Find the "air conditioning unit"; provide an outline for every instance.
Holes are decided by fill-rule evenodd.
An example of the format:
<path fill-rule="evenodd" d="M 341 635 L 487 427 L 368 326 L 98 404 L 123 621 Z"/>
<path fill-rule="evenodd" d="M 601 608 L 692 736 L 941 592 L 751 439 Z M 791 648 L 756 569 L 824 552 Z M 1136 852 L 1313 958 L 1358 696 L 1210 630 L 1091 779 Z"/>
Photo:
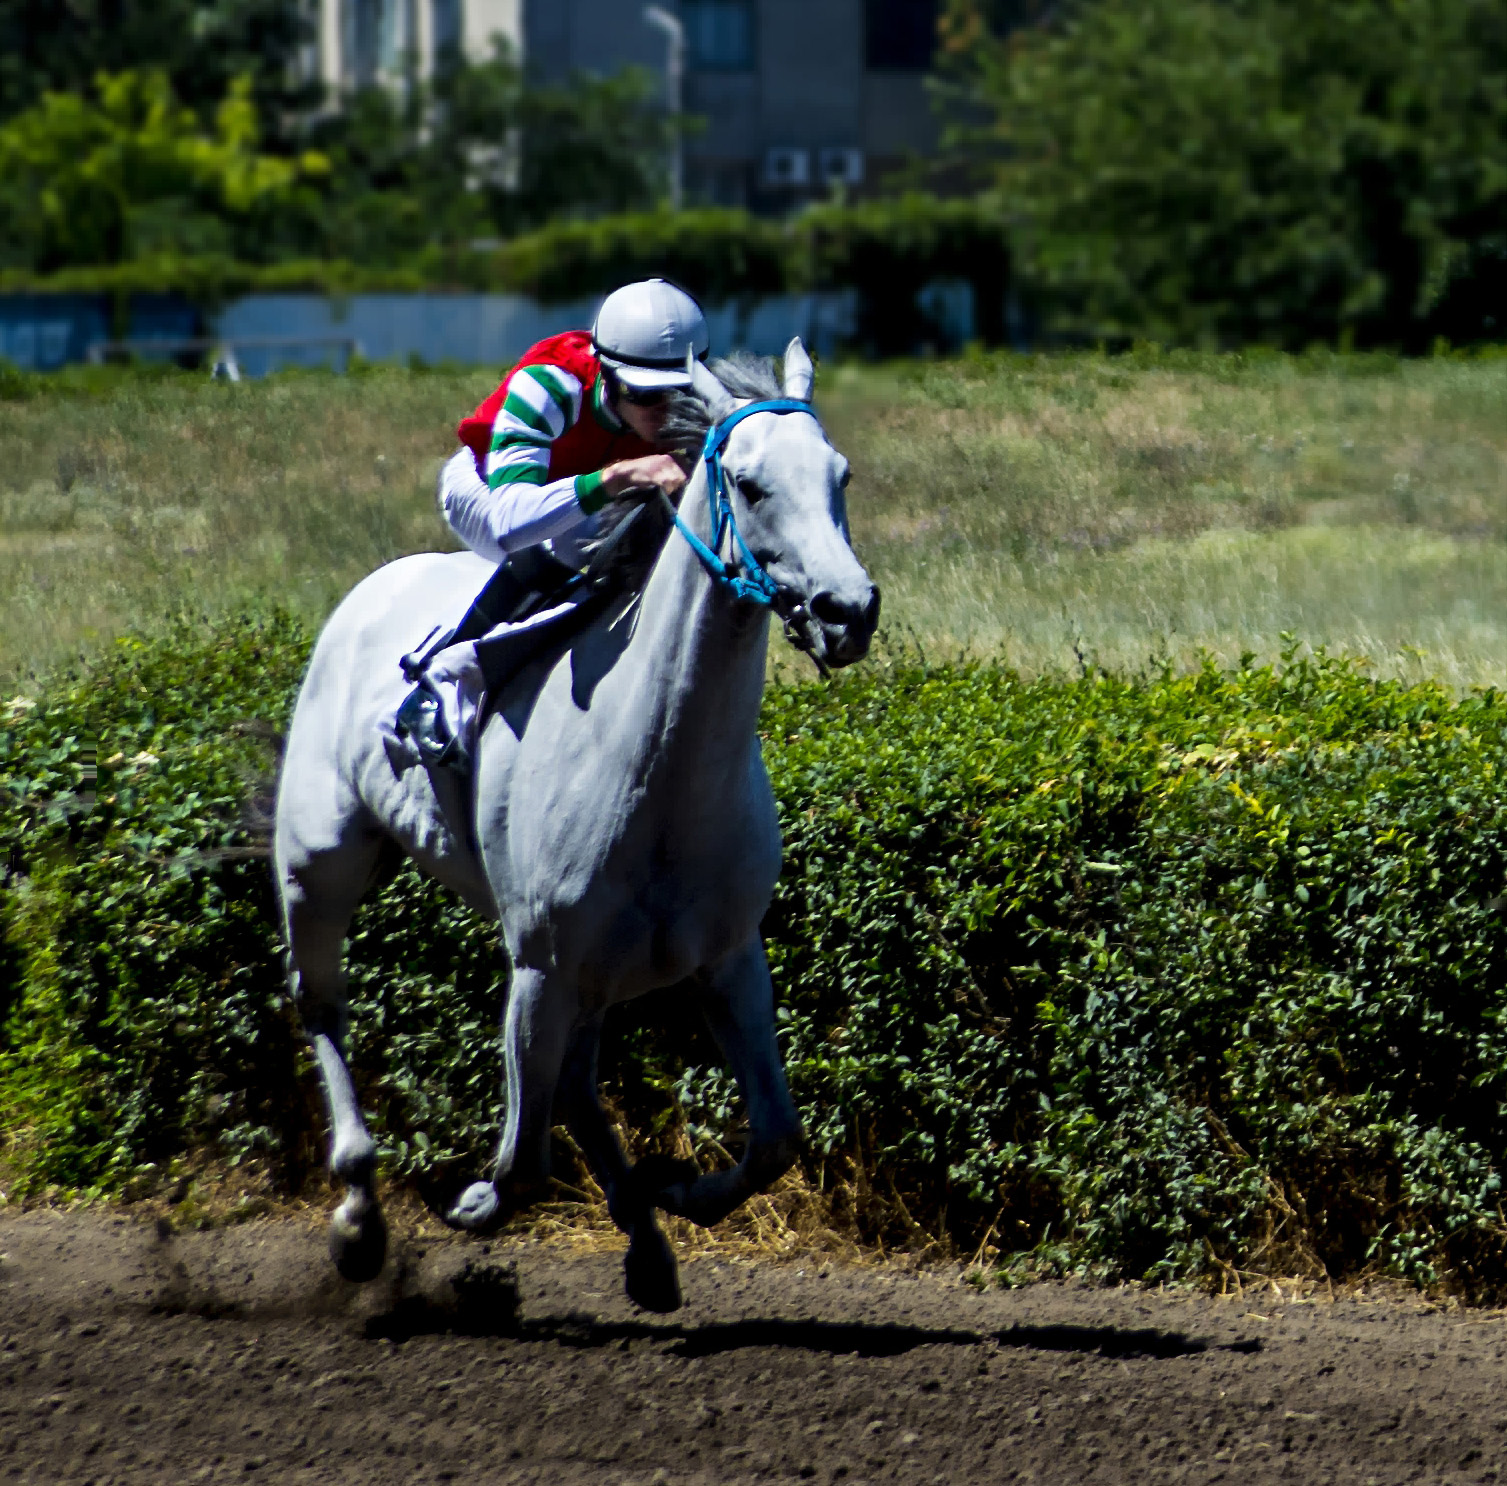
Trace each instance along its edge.
<path fill-rule="evenodd" d="M 763 178 L 766 185 L 774 187 L 807 187 L 810 182 L 810 153 L 805 148 L 775 147 L 765 151 Z"/>
<path fill-rule="evenodd" d="M 818 160 L 819 180 L 822 185 L 829 186 L 837 184 L 856 186 L 862 182 L 864 174 L 864 154 L 861 149 L 849 147 L 830 147 L 820 150 Z"/>

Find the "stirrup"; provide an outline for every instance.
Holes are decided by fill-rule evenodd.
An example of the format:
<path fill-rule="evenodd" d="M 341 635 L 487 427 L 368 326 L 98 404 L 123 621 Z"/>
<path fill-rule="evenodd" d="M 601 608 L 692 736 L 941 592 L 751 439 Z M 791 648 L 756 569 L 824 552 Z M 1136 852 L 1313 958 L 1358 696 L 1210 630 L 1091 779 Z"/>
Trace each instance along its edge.
<path fill-rule="evenodd" d="M 425 767 L 447 767 L 464 774 L 469 768 L 459 740 L 450 731 L 446 723 L 440 699 L 431 688 L 420 681 L 403 701 L 395 714 L 395 730 L 399 736 L 408 738 Z"/>

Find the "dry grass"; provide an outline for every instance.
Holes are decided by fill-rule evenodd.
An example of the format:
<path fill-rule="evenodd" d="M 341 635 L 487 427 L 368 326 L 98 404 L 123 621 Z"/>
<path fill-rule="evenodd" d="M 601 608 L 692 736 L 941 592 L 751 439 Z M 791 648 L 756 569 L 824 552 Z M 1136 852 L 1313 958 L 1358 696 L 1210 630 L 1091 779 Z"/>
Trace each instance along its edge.
<path fill-rule="evenodd" d="M 257 384 L 223 384 L 185 375 L 167 380 L 119 377 L 94 396 L 60 393 L 0 406 L 0 672 L 49 668 L 133 625 L 150 629 L 178 610 L 212 615 L 234 607 L 281 603 L 318 622 L 349 587 L 377 566 L 407 552 L 452 545 L 434 510 L 434 475 L 452 446 L 454 422 L 474 405 L 485 376 L 377 374 L 366 378 L 290 377 Z"/>
<path fill-rule="evenodd" d="M 893 1220 L 894 1203 L 865 1189 L 862 1173 L 834 1188 L 815 1188 L 798 1167 L 711 1230 L 661 1213 L 661 1223 L 681 1257 L 858 1264 L 895 1261 L 910 1268 L 958 1264 L 964 1256 L 918 1226 L 898 1248 L 860 1238 L 854 1213 L 881 1203 Z M 274 1165 L 262 1159 L 231 1165 L 207 1149 L 160 1169 L 147 1168 L 120 1194 L 129 1210 L 176 1230 L 210 1229 L 275 1218 L 322 1229 L 341 1196 L 341 1188 L 321 1171 L 309 1177 L 300 1191 L 292 1192 Z M 536 1204 L 500 1232 L 499 1241 L 548 1243 L 588 1252 L 621 1251 L 627 1242 L 610 1218 L 605 1197 L 564 1126 L 554 1131 L 563 1155 L 552 1196 Z M 380 1197 L 394 1235 L 411 1241 L 444 1236 L 450 1232 L 438 1214 L 428 1208 L 412 1185 L 384 1181 Z M 56 1190 L 25 1199 L 24 1207 L 73 1206 L 89 1199 Z M 619 1136 L 629 1149 L 639 1144 L 633 1131 L 619 1125 Z M 682 1131 L 675 1154 L 690 1158 L 692 1147 Z M 0 1179 L 0 1212 L 9 1205 Z M 704 1151 L 701 1163 L 706 1170 L 716 1163 Z"/>
<path fill-rule="evenodd" d="M 1144 361 L 1067 356 L 840 370 L 825 379 L 821 402 L 834 438 L 855 462 L 852 511 L 857 541 L 885 591 L 886 623 L 936 649 L 998 654 L 1027 672 L 1075 668 L 1085 658 L 1119 668 L 1278 652 L 1284 630 L 1317 645 L 1368 655 L 1385 674 L 1427 670 L 1459 685 L 1507 682 L 1507 360 L 1389 362 L 1195 357 Z M 453 423 L 491 387 L 489 372 L 379 370 L 352 378 L 303 374 L 238 385 L 126 375 L 60 382 L 33 400 L 0 405 L 0 674 L 48 668 L 132 625 L 150 628 L 172 613 L 282 602 L 316 622 L 359 577 L 395 555 L 449 544 L 431 501 L 435 471 L 453 445 Z"/>
<path fill-rule="evenodd" d="M 1137 365 L 1127 359 L 1029 358 L 838 374 L 826 394 L 828 423 L 855 463 L 854 526 L 862 550 L 885 589 L 887 619 L 934 647 L 1003 655 L 1026 672 L 1075 668 L 1084 658 L 1125 670 L 1166 659 L 1185 666 L 1205 651 L 1231 661 L 1247 650 L 1274 656 L 1287 630 L 1316 645 L 1368 656 L 1384 674 L 1426 670 L 1459 685 L 1507 682 L 1507 360 L 1398 362 L 1188 357 Z"/>
<path fill-rule="evenodd" d="M 798 1168 L 711 1230 L 661 1214 L 660 1220 L 680 1260 L 851 1267 L 881 1267 L 891 1272 L 928 1274 L 975 1286 L 1024 1283 L 1038 1277 L 1030 1268 L 999 1271 L 1000 1250 L 988 1233 L 972 1252 L 960 1250 L 919 1229 L 895 1247 L 859 1238 L 852 1224 L 853 1209 L 867 1199 L 855 1185 L 828 1192 L 813 1189 Z M 292 1223 L 323 1234 L 341 1191 L 322 1176 L 312 1178 L 302 1194 L 290 1195 L 266 1164 L 253 1161 L 231 1167 L 204 1153 L 155 1182 L 145 1181 L 126 1198 L 125 1209 L 168 1230 L 193 1230 L 251 1223 Z M 1215 1296 L 1261 1306 L 1330 1302 L 1347 1297 L 1453 1309 L 1463 1300 L 1447 1283 L 1424 1288 L 1370 1271 L 1336 1285 L 1313 1258 L 1299 1246 L 1268 1254 L 1267 1265 L 1242 1269 L 1218 1263 L 1193 1286 Z M 538 1204 L 496 1235 L 498 1246 L 541 1245 L 578 1253 L 622 1253 L 627 1239 L 612 1225 L 601 1190 L 579 1170 L 557 1185 L 557 1197 Z M 454 1236 L 438 1215 L 426 1207 L 413 1187 L 384 1183 L 382 1198 L 395 1252 Z M 77 1207 L 81 1199 L 59 1194 L 28 1199 L 24 1207 Z M 570 1139 L 562 1127 L 555 1134 L 568 1145 Z"/>

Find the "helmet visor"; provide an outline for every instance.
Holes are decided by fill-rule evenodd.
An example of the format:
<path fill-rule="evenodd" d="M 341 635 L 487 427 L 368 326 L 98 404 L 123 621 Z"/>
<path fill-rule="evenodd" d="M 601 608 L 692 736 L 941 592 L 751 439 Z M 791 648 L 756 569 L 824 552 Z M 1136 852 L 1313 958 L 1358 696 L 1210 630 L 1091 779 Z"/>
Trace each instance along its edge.
<path fill-rule="evenodd" d="M 604 354 L 600 354 L 601 364 L 610 371 L 614 379 L 637 391 L 675 390 L 688 390 L 691 385 L 691 378 L 683 366 L 670 368 L 648 367 L 622 361 Z"/>

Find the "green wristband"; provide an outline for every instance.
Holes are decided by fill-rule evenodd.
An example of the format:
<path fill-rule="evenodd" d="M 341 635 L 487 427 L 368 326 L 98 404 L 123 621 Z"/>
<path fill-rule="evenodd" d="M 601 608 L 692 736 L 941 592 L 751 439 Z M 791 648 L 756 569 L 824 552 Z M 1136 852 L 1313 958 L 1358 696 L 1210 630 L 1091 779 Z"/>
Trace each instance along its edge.
<path fill-rule="evenodd" d="M 575 482 L 575 496 L 582 510 L 588 514 L 593 514 L 599 510 L 607 503 L 609 496 L 604 487 L 604 478 L 601 471 L 577 476 Z"/>

